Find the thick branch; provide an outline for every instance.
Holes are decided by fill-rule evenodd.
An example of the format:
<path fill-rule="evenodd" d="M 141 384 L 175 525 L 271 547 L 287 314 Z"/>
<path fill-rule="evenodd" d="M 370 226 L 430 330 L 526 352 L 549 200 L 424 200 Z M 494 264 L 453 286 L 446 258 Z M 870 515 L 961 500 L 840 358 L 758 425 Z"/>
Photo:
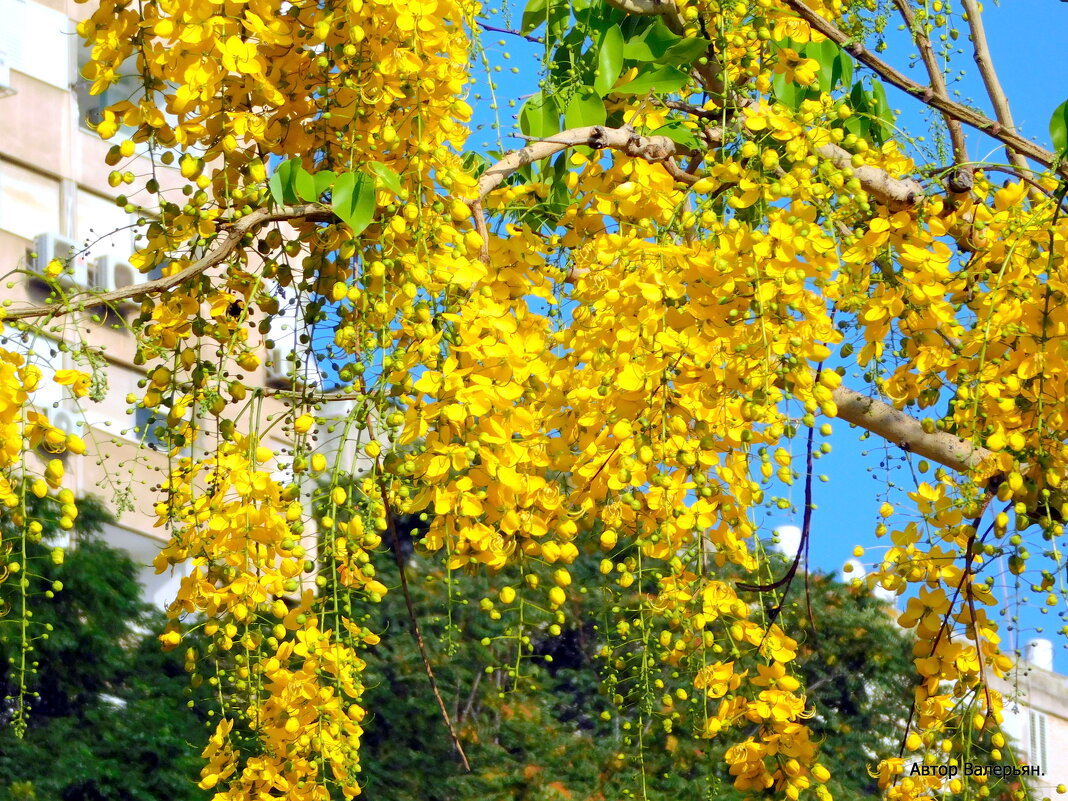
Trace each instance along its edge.
<path fill-rule="evenodd" d="M 664 16 L 668 25 L 677 33 L 681 33 L 685 25 L 674 0 L 608 0 L 608 4 L 631 15 L 644 16 Z"/>
<path fill-rule="evenodd" d="M 827 159 L 840 169 L 851 174 L 859 180 L 865 191 L 879 202 L 889 207 L 912 206 L 919 202 L 924 194 L 922 186 L 914 179 L 896 179 L 880 168 L 867 165 L 852 167 L 853 154 L 836 144 L 828 143 L 815 148 L 816 153 Z"/>
<path fill-rule="evenodd" d="M 933 92 L 943 98 L 948 99 L 948 92 L 943 73 L 939 67 L 930 39 L 922 28 L 916 23 L 909 0 L 894 0 L 896 5 L 912 35 L 928 74 Z M 950 134 L 955 163 L 964 165 L 968 160 L 965 140 L 960 122 L 943 111 L 943 116 Z"/>
<path fill-rule="evenodd" d="M 982 20 L 982 15 L 976 0 L 963 0 L 963 5 L 966 13 L 973 45 L 974 59 L 978 67 L 999 123 L 1010 132 L 1016 132 L 1008 100 L 1000 84 L 991 57 Z M 1020 170 L 1028 170 L 1026 161 L 1014 148 L 1007 148 L 1007 155 L 1013 166 Z"/>
<path fill-rule="evenodd" d="M 654 163 L 664 162 L 676 154 L 676 144 L 666 136 L 640 136 L 629 128 L 609 128 L 601 126 L 588 126 L 568 130 L 549 138 L 536 141 L 505 156 L 485 171 L 479 180 L 479 197 L 483 198 L 497 187 L 509 176 L 522 167 L 578 145 L 599 149 L 609 148 Z"/>
<path fill-rule="evenodd" d="M 987 449 L 945 432 L 926 432 L 919 421 L 882 401 L 862 394 L 840 385 L 833 393 L 833 400 L 837 406 L 839 418 L 871 432 L 909 452 L 917 454 L 959 472 L 968 473 L 994 454 Z"/>
<path fill-rule="evenodd" d="M 1003 124 L 960 104 L 938 96 L 930 88 L 913 81 L 888 64 L 877 57 L 830 22 L 813 11 L 801 0 L 783 0 L 787 5 L 816 30 L 842 47 L 860 62 L 874 71 L 885 81 L 919 99 L 924 103 L 999 141 L 1019 153 L 1047 167 L 1052 167 L 1056 159 L 1055 155 L 1006 128 Z M 1068 176 L 1068 166 L 1061 165 L 1056 169 L 1062 176 Z"/>
<path fill-rule="evenodd" d="M 56 317 L 75 311 L 80 308 L 114 304 L 143 295 L 165 291 L 180 285 L 225 260 L 240 244 L 243 237 L 267 223 L 302 219 L 306 221 L 331 221 L 337 219 L 330 208 L 321 204 L 307 204 L 291 206 L 279 206 L 268 209 L 260 209 L 232 223 L 226 236 L 211 248 L 205 256 L 176 274 L 138 284 L 102 294 L 78 293 L 66 299 L 64 303 L 11 309 L 0 309 L 0 321 L 7 321 L 40 317 Z"/>
<path fill-rule="evenodd" d="M 484 172 L 479 183 L 480 199 L 499 186 L 510 175 L 522 167 L 572 147 L 581 146 L 618 150 L 629 156 L 655 163 L 662 163 L 677 180 L 692 184 L 690 177 L 682 178 L 669 161 L 681 153 L 675 142 L 664 136 L 641 136 L 628 128 L 607 128 L 600 125 L 567 130 L 550 138 L 534 142 L 507 155 Z M 869 166 L 854 168 L 852 164 L 852 154 L 834 143 L 828 143 L 815 148 L 815 152 L 858 179 L 866 192 L 882 204 L 889 206 L 914 205 L 923 197 L 922 187 L 914 180 L 893 178 L 881 169 Z"/>

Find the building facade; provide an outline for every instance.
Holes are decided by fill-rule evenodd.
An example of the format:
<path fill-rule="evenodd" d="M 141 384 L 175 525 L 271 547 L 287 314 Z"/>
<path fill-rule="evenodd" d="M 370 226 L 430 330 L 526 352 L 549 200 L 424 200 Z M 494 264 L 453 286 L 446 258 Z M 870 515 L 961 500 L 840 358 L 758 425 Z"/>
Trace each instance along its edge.
<path fill-rule="evenodd" d="M 1032 639 L 1025 647 L 1023 656 L 1007 679 L 996 683 L 1004 699 L 1004 731 L 1015 743 L 1020 763 L 1039 767 L 1041 776 L 1029 779 L 1034 798 L 1058 798 L 1057 786 L 1068 785 L 1068 762 L 1063 758 L 1068 752 L 1068 677 L 1054 671 L 1052 642 L 1045 639 Z"/>

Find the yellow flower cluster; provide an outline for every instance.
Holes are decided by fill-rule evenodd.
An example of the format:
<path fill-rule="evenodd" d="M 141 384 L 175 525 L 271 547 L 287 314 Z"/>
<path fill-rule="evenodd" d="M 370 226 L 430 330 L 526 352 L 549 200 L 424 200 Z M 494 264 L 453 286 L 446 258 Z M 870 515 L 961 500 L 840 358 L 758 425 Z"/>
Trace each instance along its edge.
<path fill-rule="evenodd" d="M 189 567 L 169 612 L 174 622 L 161 639 L 171 649 L 181 642 L 179 619 L 197 613 L 207 616 L 204 628 L 220 658 L 234 658 L 236 706 L 220 721 L 206 751 L 200 787 L 216 790 L 216 799 L 248 799 L 279 792 L 289 797 L 319 801 L 330 798 L 329 784 L 339 785 L 348 798 L 357 794 L 358 752 L 363 711 L 360 705 L 362 660 L 357 656 L 352 635 L 370 636 L 344 617 L 335 622 L 345 630 L 323 628 L 314 592 L 300 589 L 307 554 L 289 525 L 301 517 L 299 500 L 285 494 L 266 467 L 275 454 L 240 435 L 209 458 L 198 462 L 182 460 L 164 489 L 171 501 L 159 504 L 160 524 L 173 527 L 172 543 L 155 559 L 158 571 L 188 562 Z M 241 754 L 230 743 L 235 722 L 258 737 L 259 748 L 256 754 Z M 198 669 L 194 658 L 188 667 Z"/>
<path fill-rule="evenodd" d="M 726 109 L 709 93 L 681 89 L 690 116 L 620 93 L 606 95 L 605 108 L 637 131 L 667 130 L 717 145 L 701 156 L 664 163 L 586 148 L 514 175 L 478 203 L 477 173 L 460 156 L 472 110 L 464 98 L 476 5 L 467 1 L 146 0 L 137 6 L 104 0 L 79 27 L 94 50 L 87 74 L 100 92 L 131 62 L 146 91 L 107 109 L 97 131 L 106 139 L 133 130 L 108 156 L 115 165 L 141 144 L 185 181 L 180 194 L 163 191 L 154 177 L 120 204 L 159 208 L 134 263 L 177 276 L 248 217 L 280 205 L 268 189 L 268 166 L 292 158 L 316 175 L 299 192 L 306 202 L 327 197 L 316 181 L 354 172 L 375 183 L 372 217 L 361 231 L 325 216 L 253 232 L 210 272 L 146 300 L 139 356 L 149 365 L 144 406 L 166 410 L 175 446 L 211 429 L 209 456 L 177 461 L 158 510 L 174 537 L 157 566 L 189 564 L 164 643 L 180 644 L 179 618 L 201 614 L 236 701 L 213 734 L 201 783 L 222 798 L 325 798 L 331 781 L 353 795 L 361 719 L 358 645 L 375 639 L 304 586 L 302 475 L 326 471 L 326 458 L 302 445 L 280 458 L 235 429 L 263 409 L 241 371 L 258 371 L 285 298 L 295 297 L 297 335 L 324 348 L 357 405 L 347 422 L 374 464 L 359 509 L 333 472 L 318 554 L 327 584 L 382 597 L 371 559 L 394 512 L 427 516 L 421 543 L 451 570 L 551 565 L 552 587 L 524 574 L 551 615 L 567 605 L 570 565 L 585 548 L 602 548 L 604 585 L 619 592 L 657 580 L 640 611 L 665 622 L 658 637 L 622 618 L 614 629 L 623 643 L 653 654 L 717 706 L 695 728 L 702 736 L 739 735 L 726 754 L 738 790 L 825 794 L 826 775 L 809 734 L 803 689 L 789 671 L 797 644 L 715 576 L 718 571 L 759 569 L 758 511 L 800 476 L 792 438 L 837 415 L 836 394 L 846 370 L 828 365 L 834 347 L 862 367 L 869 390 L 901 408 L 948 408 L 940 427 L 986 450 L 983 465 L 965 477 L 920 484 L 910 500 L 921 519 L 897 528 L 876 582 L 910 597 L 900 623 L 917 631 L 916 751 L 961 722 L 960 707 L 974 699 L 996 721 L 999 701 L 985 680 L 1008 669 L 977 570 L 993 554 L 976 530 L 986 478 L 997 474 L 995 533 L 1042 516 L 1050 536 L 1063 534 L 1059 488 L 1068 466 L 1068 421 L 1056 400 L 1068 394 L 1058 349 L 1068 322 L 1063 266 L 1068 221 L 1021 182 L 998 188 L 980 173 L 972 195 L 889 201 L 864 192 L 859 175 L 910 178 L 918 168 L 896 143 L 845 131 L 854 112 L 840 95 L 819 91 L 820 65 L 805 52 L 824 38 L 782 3 L 680 2 L 686 35 L 715 37 L 716 76 L 747 102 Z M 24 435 L 47 449 L 80 446 L 19 409 L 25 401 L 17 359 L 0 362 L 0 470 L 16 464 Z M 893 758 L 877 769 L 883 786 L 902 800 L 931 793 Z M 291 394 L 295 435 L 310 436 L 316 392 L 297 383 Z M 809 2 L 817 13 L 852 24 L 852 3 Z M 782 81 L 808 92 L 793 108 L 772 91 Z M 258 750 L 242 754 L 235 730 L 255 733 Z M 64 372 L 57 380 L 84 395 L 88 379 Z M 267 464 L 293 470 L 295 484 L 281 487 Z M 735 670 L 741 653 L 760 658 L 756 672 Z M 187 414 L 217 417 L 213 427 L 184 422 Z"/>

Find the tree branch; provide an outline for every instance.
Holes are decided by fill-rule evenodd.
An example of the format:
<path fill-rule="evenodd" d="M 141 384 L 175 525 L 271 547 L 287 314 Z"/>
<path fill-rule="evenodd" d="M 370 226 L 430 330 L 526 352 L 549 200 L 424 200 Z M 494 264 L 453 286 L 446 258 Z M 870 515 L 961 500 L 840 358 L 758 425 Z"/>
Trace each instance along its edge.
<path fill-rule="evenodd" d="M 837 407 L 839 418 L 871 432 L 909 452 L 922 456 L 959 472 L 968 473 L 994 455 L 992 451 L 945 432 L 926 432 L 919 421 L 883 401 L 865 395 L 840 385 L 831 395 Z"/>
<path fill-rule="evenodd" d="M 421 632 L 406 574 L 406 568 L 395 520 L 388 497 L 388 488 L 383 480 L 380 466 L 376 460 L 375 469 L 378 479 L 379 489 L 386 514 L 387 528 L 391 538 L 395 561 L 399 572 L 401 588 L 412 629 L 413 638 L 415 639 L 429 684 L 452 743 L 466 772 L 471 773 L 471 767 L 458 733 L 439 690 L 428 650 Z"/>
<path fill-rule="evenodd" d="M 1010 132 L 1015 133 L 1015 127 L 1007 98 L 1000 84 L 991 57 L 982 20 L 982 15 L 976 0 L 962 0 L 970 30 L 974 59 L 978 67 L 996 116 L 999 123 Z M 1010 163 L 1019 170 L 1026 170 L 1028 166 L 1024 158 L 1014 149 L 1009 147 L 1005 150 Z"/>
<path fill-rule="evenodd" d="M 643 16 L 663 16 L 669 28 L 678 35 L 683 35 L 686 24 L 674 0 L 606 0 L 609 5 L 630 15 Z"/>
<path fill-rule="evenodd" d="M 225 260 L 240 244 L 243 237 L 267 223 L 302 219 L 308 221 L 332 221 L 337 219 L 329 207 L 320 203 L 259 209 L 229 224 L 229 231 L 223 239 L 211 248 L 205 256 L 176 274 L 105 293 L 80 292 L 68 298 L 62 303 L 16 308 L 0 308 L 0 322 L 39 317 L 51 318 L 67 314 L 82 308 L 114 304 L 142 295 L 164 291 L 180 285 Z"/>
<path fill-rule="evenodd" d="M 550 138 L 536 141 L 508 154 L 485 171 L 479 180 L 479 197 L 483 198 L 500 185 L 510 175 L 522 167 L 572 147 L 586 146 L 598 149 L 612 149 L 652 163 L 665 163 L 665 168 L 677 179 L 687 183 L 693 183 L 689 175 L 671 169 L 670 160 L 681 153 L 674 141 L 664 136 L 641 136 L 628 128 L 609 128 L 601 126 L 589 126 L 565 131 Z M 923 196 L 922 186 L 915 180 L 893 178 L 883 170 L 872 166 L 852 167 L 852 154 L 835 144 L 829 143 L 815 148 L 815 152 L 858 179 L 865 191 L 881 203 L 888 206 L 914 206 Z"/>
<path fill-rule="evenodd" d="M 506 34 L 521 38 L 529 42 L 541 45 L 544 45 L 544 40 L 536 36 L 525 34 L 520 31 L 502 27 L 494 26 L 479 20 L 477 23 L 480 28 L 488 32 L 493 32 Z"/>
<path fill-rule="evenodd" d="M 1003 124 L 960 104 L 938 96 L 931 89 L 913 81 L 885 62 L 875 56 L 861 44 L 855 41 L 836 26 L 813 11 L 801 0 L 784 0 L 785 4 L 820 33 L 833 41 L 879 75 L 885 81 L 917 98 L 922 102 L 999 141 L 1023 155 L 1051 169 L 1057 159 L 1054 154 L 1007 129 Z M 1056 170 L 1060 175 L 1068 177 L 1068 165 L 1059 165 Z"/>
<path fill-rule="evenodd" d="M 943 72 L 938 66 L 936 57 L 930 39 L 921 27 L 916 23 L 909 0 L 893 0 L 912 35 L 913 40 L 919 50 L 931 83 L 932 90 L 939 96 L 948 100 L 948 93 Z M 959 165 L 968 161 L 965 139 L 960 122 L 947 113 L 942 112 L 950 135 L 955 163 Z"/>
<path fill-rule="evenodd" d="M 815 152 L 827 159 L 840 169 L 851 174 L 859 180 L 865 191 L 879 202 L 888 207 L 914 206 L 924 197 L 923 187 L 915 179 L 897 179 L 892 177 L 884 170 L 868 165 L 852 167 L 853 154 L 833 142 L 815 148 Z"/>
<path fill-rule="evenodd" d="M 484 198 L 509 176 L 522 167 L 576 146 L 586 146 L 598 149 L 612 149 L 655 163 L 664 161 L 676 153 L 676 144 L 666 136 L 640 136 L 629 128 L 609 128 L 601 126 L 587 126 L 568 130 L 549 138 L 538 140 L 508 154 L 487 169 L 479 179 L 479 197 Z"/>

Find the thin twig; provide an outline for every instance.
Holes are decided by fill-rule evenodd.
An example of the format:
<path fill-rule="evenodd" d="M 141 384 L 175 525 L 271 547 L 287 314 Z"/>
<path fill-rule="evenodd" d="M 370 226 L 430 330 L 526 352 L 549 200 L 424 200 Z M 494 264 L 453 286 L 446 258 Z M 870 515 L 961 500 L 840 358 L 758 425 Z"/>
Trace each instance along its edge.
<path fill-rule="evenodd" d="M 932 89 L 940 97 L 948 99 L 948 93 L 943 72 L 939 67 L 930 39 L 921 26 L 917 24 L 911 9 L 910 0 L 893 0 L 912 35 L 930 79 Z M 943 111 L 942 113 L 949 131 L 955 163 L 962 164 L 968 161 L 966 145 L 961 123 L 951 115 Z"/>
<path fill-rule="evenodd" d="M 517 37 L 536 44 L 544 44 L 544 40 L 536 36 L 525 34 L 517 30 L 494 26 L 478 20 L 477 25 L 485 31 L 492 32 L 501 33 Z"/>
<path fill-rule="evenodd" d="M 986 678 L 985 669 L 985 661 L 980 642 L 980 636 L 973 591 L 972 587 L 974 583 L 974 551 L 980 519 L 975 519 L 973 527 L 973 531 L 967 543 L 964 574 L 961 582 L 967 585 L 964 590 L 965 599 L 970 613 L 972 629 L 979 667 L 979 679 L 985 693 L 986 709 L 984 716 L 984 728 L 988 719 L 994 715 L 994 709 L 989 685 Z M 991 497 L 988 492 L 987 499 L 988 504 Z"/>
<path fill-rule="evenodd" d="M 970 36 L 973 46 L 973 55 L 998 121 L 1008 132 L 1015 133 L 1015 127 L 1008 100 L 1002 88 L 994 67 L 986 37 L 980 9 L 976 0 L 962 0 L 970 31 Z M 1012 147 L 1006 147 L 1006 152 L 1009 160 L 1017 169 L 1025 170 L 1029 167 L 1021 154 Z"/>
<path fill-rule="evenodd" d="M 461 725 L 470 713 L 477 697 L 477 691 L 484 673 L 481 671 L 476 672 L 474 681 L 464 707 L 457 717 L 457 725 Z"/>
<path fill-rule="evenodd" d="M 438 687 L 437 681 L 431 665 L 430 656 L 421 632 L 406 575 L 406 566 L 402 554 L 393 511 L 388 499 L 388 491 L 383 479 L 380 466 L 376 463 L 376 471 L 378 478 L 379 489 L 386 514 L 387 529 L 391 537 L 395 560 L 399 571 L 401 587 L 413 633 L 430 686 L 453 745 L 459 756 L 465 770 L 471 773 L 471 767 Z"/>
<path fill-rule="evenodd" d="M 1037 181 L 1029 177 L 1020 170 L 1015 168 L 997 165 L 990 165 L 984 164 L 981 168 L 983 172 L 999 172 L 1013 176 L 1026 183 L 1034 189 L 1050 199 L 1056 199 L 1056 193 L 1044 187 Z"/>
<path fill-rule="evenodd" d="M 1009 129 L 1001 123 L 956 102 L 937 96 L 930 87 L 926 87 L 912 80 L 890 65 L 880 59 L 832 23 L 812 10 L 801 0 L 783 0 L 786 4 L 817 31 L 840 46 L 860 62 L 874 71 L 885 81 L 920 100 L 927 105 L 950 115 L 964 124 L 990 136 L 1027 157 L 1051 169 L 1057 160 L 1055 154 L 1031 142 Z M 1068 178 L 1068 165 L 1059 164 L 1056 168 L 1057 173 Z"/>
<path fill-rule="evenodd" d="M 725 115 L 723 109 L 706 109 L 692 104 L 670 99 L 657 101 L 666 108 L 683 112 L 690 115 L 710 120 L 721 121 Z"/>

